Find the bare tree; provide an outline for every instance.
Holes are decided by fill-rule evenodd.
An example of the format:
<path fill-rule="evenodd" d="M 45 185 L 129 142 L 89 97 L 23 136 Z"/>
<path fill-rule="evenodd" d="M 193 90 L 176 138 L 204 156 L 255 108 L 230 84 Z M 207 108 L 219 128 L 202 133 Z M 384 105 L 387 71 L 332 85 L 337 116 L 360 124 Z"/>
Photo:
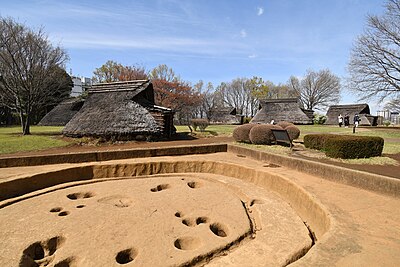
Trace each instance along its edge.
<path fill-rule="evenodd" d="M 400 94 L 400 0 L 388 0 L 386 4 L 386 11 L 384 15 L 380 16 L 369 16 L 367 20 L 367 27 L 365 31 L 357 40 L 352 50 L 351 57 L 348 67 L 350 76 L 349 79 L 349 87 L 365 99 L 373 97 L 378 97 L 381 102 L 388 97 L 398 98 Z"/>
<path fill-rule="evenodd" d="M 125 66 L 112 60 L 108 60 L 107 62 L 100 67 L 95 69 L 92 79 L 94 83 L 115 82 L 119 81 L 142 80 L 148 79 L 147 73 L 144 67 L 138 66 L 132 65 L 134 66 Z"/>
<path fill-rule="evenodd" d="M 242 112 L 245 116 L 249 116 L 251 113 L 250 107 L 251 105 L 251 101 L 256 97 L 253 97 L 249 86 L 247 78 L 236 78 L 230 82 L 222 83 L 218 86 L 217 90 L 222 93 L 224 101 L 227 105 L 231 107 L 236 108 L 237 112 Z"/>
<path fill-rule="evenodd" d="M 208 82 L 205 89 L 205 90 L 202 91 L 203 100 L 202 98 L 201 112 L 203 116 L 203 113 L 208 120 L 212 119 L 218 109 L 220 109 L 224 107 L 224 102 L 223 97 L 221 93 L 221 91 L 214 89 L 213 83 L 209 82 Z"/>
<path fill-rule="evenodd" d="M 68 57 L 65 51 L 59 47 L 53 47 L 44 33 L 42 29 L 35 32 L 24 25 L 16 22 L 10 18 L 0 18 L 0 105 L 5 106 L 18 113 L 20 118 L 23 134 L 30 134 L 30 125 L 32 115 L 37 111 L 54 102 L 55 99 L 60 100 L 55 96 L 64 94 L 68 79 L 59 79 L 63 64 L 67 61 Z"/>
<path fill-rule="evenodd" d="M 291 89 L 295 91 L 300 99 L 300 101 L 304 108 L 311 110 L 326 107 L 332 104 L 337 103 L 340 99 L 340 79 L 335 75 L 326 69 L 318 72 L 308 70 L 305 76 L 300 79 L 294 76 L 290 77 L 288 84 Z"/>
<path fill-rule="evenodd" d="M 266 83 L 260 78 L 255 76 L 251 78 L 238 78 L 234 79 L 230 82 L 222 83 L 217 87 L 216 92 L 218 92 L 224 101 L 224 103 L 231 107 L 236 108 L 237 112 L 241 112 L 244 116 L 254 116 L 257 111 L 259 105 L 258 102 L 258 98 L 264 98 L 268 92 L 268 88 Z"/>
<path fill-rule="evenodd" d="M 385 108 L 393 112 L 400 112 L 400 98 L 396 98 L 398 99 L 393 99 L 387 103 L 386 102 Z"/>
<path fill-rule="evenodd" d="M 176 82 L 180 81 L 180 77 L 176 75 L 172 68 L 170 68 L 166 65 L 165 64 L 161 64 L 153 69 L 150 73 L 149 75 L 151 79 L 158 80 L 163 80 L 169 82 Z"/>
<path fill-rule="evenodd" d="M 268 92 L 266 98 L 270 99 L 289 98 L 293 98 L 298 96 L 296 92 L 290 86 L 286 84 L 280 84 L 276 85 L 269 81 L 267 81 Z"/>

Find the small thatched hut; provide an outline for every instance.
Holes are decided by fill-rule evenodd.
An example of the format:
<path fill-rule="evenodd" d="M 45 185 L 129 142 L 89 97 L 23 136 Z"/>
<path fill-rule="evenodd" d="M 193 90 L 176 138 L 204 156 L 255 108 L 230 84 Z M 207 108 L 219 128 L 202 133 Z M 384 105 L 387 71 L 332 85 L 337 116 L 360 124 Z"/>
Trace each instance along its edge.
<path fill-rule="evenodd" d="M 243 121 L 244 115 L 238 114 L 236 108 L 228 107 L 224 107 L 222 108 L 215 108 L 211 110 L 211 115 L 209 119 L 210 123 L 213 124 L 243 124 Z"/>
<path fill-rule="evenodd" d="M 69 98 L 63 101 L 55 107 L 43 117 L 39 123 L 39 125 L 48 126 L 65 126 L 82 107 L 84 102 L 82 99 L 73 97 L 74 98 Z"/>
<path fill-rule="evenodd" d="M 306 114 L 300 107 L 299 100 L 296 98 L 287 98 L 283 99 L 267 99 L 259 100 L 261 108 L 250 122 L 251 123 L 269 123 L 273 120 L 276 122 L 282 121 L 286 121 L 291 122 L 295 124 L 312 124 L 313 122 L 312 118 L 309 117 L 309 114 Z"/>
<path fill-rule="evenodd" d="M 362 125 L 373 126 L 377 125 L 377 116 L 370 115 L 370 109 L 368 104 L 348 104 L 346 105 L 334 105 L 330 106 L 327 112 L 326 117 L 327 115 L 327 120 L 325 124 L 332 125 L 338 124 L 338 117 L 340 114 L 344 117 L 347 113 L 350 118 L 350 124 L 353 124 L 353 119 L 355 114 L 359 114 L 360 123 L 358 124 Z"/>
<path fill-rule="evenodd" d="M 154 100 L 154 92 L 152 83 L 148 80 L 136 80 L 130 81 L 98 84 L 92 86 L 88 93 L 86 100 L 82 108 L 65 127 L 63 131 L 63 135 L 74 137 L 90 136 L 120 139 L 126 140 L 154 136 L 161 137 L 159 136 L 169 137 L 175 130 L 173 123 L 173 118 L 174 112 L 170 109 L 155 105 Z"/>

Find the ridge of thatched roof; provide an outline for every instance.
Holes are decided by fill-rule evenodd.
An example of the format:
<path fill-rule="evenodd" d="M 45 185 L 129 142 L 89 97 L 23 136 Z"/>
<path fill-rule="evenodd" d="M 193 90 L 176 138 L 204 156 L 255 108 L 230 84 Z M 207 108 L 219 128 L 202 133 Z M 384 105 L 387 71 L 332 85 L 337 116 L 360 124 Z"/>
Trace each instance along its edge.
<path fill-rule="evenodd" d="M 367 113 L 369 114 L 369 109 L 369 105 L 365 103 L 361 103 L 363 104 L 349 104 L 335 105 L 331 105 L 328 110 L 337 109 L 344 109 L 353 110 L 357 110 L 361 112 L 364 111 L 368 111 L 368 112 L 364 112 L 362 113 Z"/>
<path fill-rule="evenodd" d="M 261 108 L 250 122 L 251 123 L 269 123 L 273 120 L 276 122 L 282 121 L 286 121 L 291 122 L 297 124 L 311 124 L 312 120 L 304 113 L 300 107 L 298 98 L 282 98 L 280 99 L 261 99 L 259 100 Z"/>
<path fill-rule="evenodd" d="M 94 93 L 103 93 L 119 91 L 133 91 L 137 93 L 137 94 L 147 89 L 150 84 L 150 80 L 133 80 L 131 81 L 125 81 L 106 83 L 101 83 L 92 85 L 92 86 L 88 91 L 89 94 Z"/>
<path fill-rule="evenodd" d="M 370 113 L 370 109 L 368 104 L 364 103 L 360 104 L 354 104 L 334 105 L 330 106 L 326 114 L 327 118 L 326 124 L 330 124 L 330 125 L 339 123 L 338 122 L 338 117 L 340 114 L 344 117 L 347 113 L 351 119 L 352 118 L 353 118 L 355 114 L 364 114 L 369 115 Z"/>
<path fill-rule="evenodd" d="M 150 113 L 154 111 L 164 112 L 171 110 L 154 105 L 154 94 L 152 84 L 147 80 L 140 80 L 134 81 L 100 84 L 94 85 L 90 90 L 87 98 L 81 110 L 64 128 L 63 133 L 68 136 L 125 136 L 143 134 L 157 135 L 162 133 L 162 127 Z"/>
<path fill-rule="evenodd" d="M 84 101 L 82 99 L 73 97 L 64 100 L 55 107 L 42 118 L 38 125 L 47 126 L 64 126 L 72 119 L 75 114 L 79 112 L 79 111 L 83 105 Z"/>
<path fill-rule="evenodd" d="M 266 103 L 264 104 L 271 103 L 295 103 L 299 105 L 299 101 L 298 98 L 278 98 L 276 99 L 259 99 L 260 104 L 261 103 Z"/>

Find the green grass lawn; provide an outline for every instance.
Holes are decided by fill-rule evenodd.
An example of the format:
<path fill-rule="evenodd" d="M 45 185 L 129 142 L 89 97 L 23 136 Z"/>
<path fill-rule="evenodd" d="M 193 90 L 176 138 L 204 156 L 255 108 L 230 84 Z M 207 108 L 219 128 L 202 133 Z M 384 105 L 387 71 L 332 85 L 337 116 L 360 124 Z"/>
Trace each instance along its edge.
<path fill-rule="evenodd" d="M 366 136 L 378 136 L 384 138 L 385 142 L 384 146 L 383 153 L 390 154 L 395 154 L 400 153 L 400 130 L 392 129 L 388 128 L 386 129 L 378 128 L 356 128 L 355 135 Z M 325 125 L 298 125 L 301 132 L 299 139 L 302 140 L 305 135 L 315 133 L 325 133 L 342 134 L 346 134 L 353 135 L 353 128 L 351 127 L 347 128 L 335 126 Z"/>
<path fill-rule="evenodd" d="M 307 134 L 316 133 L 323 133 L 344 134 L 353 134 L 353 128 L 351 127 L 348 128 L 329 125 L 296 125 L 301 131 L 301 137 Z M 356 128 L 356 135 L 373 136 L 379 136 L 383 138 L 400 138 L 400 130 L 392 129 L 388 128 L 386 129 L 370 127 L 368 128 Z"/>
<path fill-rule="evenodd" d="M 300 129 L 301 133 L 301 137 L 307 134 L 318 133 L 342 133 L 340 134 L 352 133 L 352 128 L 348 128 L 335 126 L 329 125 L 295 125 Z"/>
<path fill-rule="evenodd" d="M 393 154 L 400 153 L 400 130 L 393 129 L 387 128 L 389 129 L 376 128 L 370 127 L 372 128 L 357 128 L 355 135 L 370 136 L 377 136 L 381 137 L 385 139 L 385 143 L 383 153 L 389 154 Z M 339 127 L 335 125 L 297 125 L 301 132 L 299 140 L 302 140 L 306 134 L 321 133 L 346 134 L 353 135 L 353 128 L 351 127 L 347 128 L 343 127 Z M 215 136 L 228 136 L 232 135 L 233 129 L 238 126 L 234 125 L 211 125 L 202 133 L 196 130 L 195 135 L 200 137 Z M 190 132 L 189 128 L 186 126 L 176 126 L 178 132 Z M 276 149 L 274 148 L 265 148 L 268 149 L 272 149 L 273 153 Z"/>
<path fill-rule="evenodd" d="M 22 136 L 21 131 L 21 127 L 0 127 L 0 154 L 8 153 L 12 153 L 24 151 L 32 151 L 45 149 L 49 148 L 66 146 L 70 144 L 70 143 L 61 140 L 56 138 L 56 137 L 61 135 L 61 131 L 63 127 L 34 126 L 31 126 L 31 135 Z"/>
<path fill-rule="evenodd" d="M 322 152 L 318 152 L 313 158 L 320 159 L 324 159 L 332 161 L 345 163 L 352 164 L 358 164 L 381 165 L 398 165 L 397 161 L 391 158 L 387 157 L 377 157 L 354 159 L 344 159 L 330 158 L 326 156 Z M 289 147 L 271 145 L 273 146 L 263 145 L 256 145 L 241 143 L 234 143 L 237 145 L 249 148 L 263 151 L 276 154 L 285 155 L 290 155 L 292 152 Z M 394 153 L 400 153 L 399 146 L 398 144 Z M 391 154 L 390 152 L 385 152 L 385 148 L 383 153 Z M 386 143 L 385 146 L 386 149 Z"/>
<path fill-rule="evenodd" d="M 200 132 L 198 128 L 194 133 L 198 136 L 202 137 L 213 136 L 228 136 L 232 135 L 233 129 L 237 127 L 237 125 L 211 125 L 206 128 L 204 132 Z M 185 132 L 190 132 L 190 130 L 188 126 L 184 126 L 180 125 L 182 126 L 175 126 L 178 132 L 184 133 Z"/>
<path fill-rule="evenodd" d="M 40 126 L 31 126 L 31 135 L 25 136 L 21 135 L 21 127 L 0 127 L 0 154 L 8 153 L 12 153 L 24 151 L 33 151 L 56 147 L 63 147 L 71 144 L 72 143 L 60 139 L 62 127 Z M 391 154 L 400 153 L 400 130 L 392 129 L 386 129 L 374 128 L 358 128 L 356 131 L 356 135 L 374 136 L 379 136 L 385 139 L 384 153 Z M 301 131 L 300 139 L 301 141 L 306 134 L 315 133 L 327 133 L 348 134 L 352 134 L 352 128 L 347 128 L 335 126 L 317 125 L 300 125 L 298 126 Z M 234 128 L 238 126 L 235 125 L 211 125 L 203 132 L 197 131 L 192 134 L 196 137 L 231 136 Z M 176 126 L 178 132 L 190 132 L 189 128 L 186 126 Z M 276 148 L 270 148 L 277 152 Z"/>

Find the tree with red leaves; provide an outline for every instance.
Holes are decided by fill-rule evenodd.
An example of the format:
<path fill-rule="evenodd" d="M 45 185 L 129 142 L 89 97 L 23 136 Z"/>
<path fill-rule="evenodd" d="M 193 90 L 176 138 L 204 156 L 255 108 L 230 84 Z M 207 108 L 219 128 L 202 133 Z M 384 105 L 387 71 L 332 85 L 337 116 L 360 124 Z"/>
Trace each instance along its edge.
<path fill-rule="evenodd" d="M 152 81 L 155 93 L 156 103 L 159 105 L 173 109 L 176 113 L 176 118 L 180 124 L 188 124 L 190 120 L 194 117 L 194 113 L 197 107 L 201 105 L 203 100 L 202 95 L 194 91 L 193 89 L 188 83 L 180 81 L 167 81 L 163 79 L 156 79 Z"/>

